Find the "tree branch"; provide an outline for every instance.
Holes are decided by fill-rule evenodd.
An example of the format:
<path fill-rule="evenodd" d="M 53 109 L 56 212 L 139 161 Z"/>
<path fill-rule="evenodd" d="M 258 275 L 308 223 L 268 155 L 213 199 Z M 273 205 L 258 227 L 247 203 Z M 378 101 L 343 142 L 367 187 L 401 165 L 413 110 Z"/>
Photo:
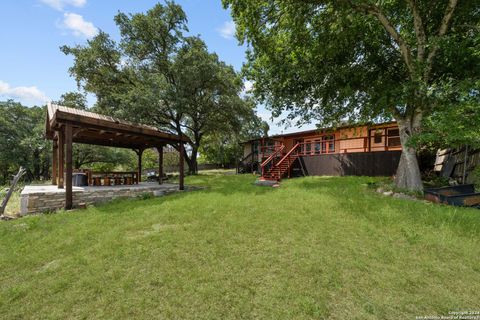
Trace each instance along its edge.
<path fill-rule="evenodd" d="M 394 39 L 395 43 L 399 46 L 400 52 L 409 72 L 411 77 L 414 78 L 415 69 L 412 60 L 411 50 L 405 41 L 395 27 L 390 21 L 379 7 L 373 4 L 361 3 L 351 0 L 342 0 L 338 2 L 341 2 L 345 4 L 358 12 L 371 15 L 377 18 L 389 35 Z"/>
<path fill-rule="evenodd" d="M 416 0 L 407 0 L 407 2 L 412 11 L 413 17 L 414 26 L 417 39 L 417 58 L 420 62 L 424 61 L 426 45 L 427 39 L 424 27 L 423 22 Z"/>
<path fill-rule="evenodd" d="M 458 0 L 449 0 L 445 13 L 440 25 L 437 35 L 438 38 L 440 38 L 444 36 L 448 30 L 455 9 L 458 3 Z M 437 39 L 428 55 L 426 63 L 426 67 L 425 71 L 424 76 L 425 81 L 428 81 L 432 68 L 432 64 L 437 52 L 439 48 L 438 40 Z"/>

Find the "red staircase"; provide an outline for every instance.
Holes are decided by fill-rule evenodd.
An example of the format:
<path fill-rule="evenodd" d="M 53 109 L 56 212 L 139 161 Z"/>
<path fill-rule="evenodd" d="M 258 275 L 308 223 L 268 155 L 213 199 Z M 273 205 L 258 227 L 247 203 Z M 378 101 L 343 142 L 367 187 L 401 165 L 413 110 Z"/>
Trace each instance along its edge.
<path fill-rule="evenodd" d="M 295 160 L 299 157 L 298 150 L 300 143 L 297 144 L 284 155 L 282 152 L 286 146 L 283 145 L 277 150 L 267 159 L 261 164 L 262 174 L 261 180 L 269 180 L 280 181 L 281 179 L 287 172 L 290 173 L 290 169 Z"/>

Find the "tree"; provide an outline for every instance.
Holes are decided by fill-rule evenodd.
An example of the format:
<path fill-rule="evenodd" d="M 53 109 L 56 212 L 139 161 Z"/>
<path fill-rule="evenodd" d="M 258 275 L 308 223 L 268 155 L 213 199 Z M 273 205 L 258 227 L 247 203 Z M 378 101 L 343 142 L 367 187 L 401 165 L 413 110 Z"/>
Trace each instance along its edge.
<path fill-rule="evenodd" d="M 86 95 L 80 92 L 67 92 L 63 94 L 62 94 L 59 100 L 52 103 L 56 104 L 71 108 L 79 109 L 83 110 L 87 110 L 88 108 Z"/>
<path fill-rule="evenodd" d="M 49 150 L 51 150 L 51 144 L 44 139 L 44 134 L 45 108 L 39 107 L 33 107 L 29 108 L 10 100 L 5 102 L 0 102 L 0 151 L 0 169 L 1 173 L 0 178 L 0 185 L 8 182 L 10 175 L 17 171 L 21 166 L 26 168 L 26 179 L 31 180 L 48 179 L 51 156 Z"/>
<path fill-rule="evenodd" d="M 220 61 L 216 54 L 208 52 L 206 45 L 199 37 L 187 37 L 183 34 L 187 29 L 185 14 L 180 6 L 168 1 L 165 5 L 158 4 L 144 14 L 129 14 L 119 13 L 114 19 L 120 30 L 121 38 L 118 44 L 105 33 L 101 32 L 85 46 L 62 47 L 63 52 L 74 56 L 75 62 L 70 71 L 77 81 L 86 91 L 94 93 L 97 97 L 97 107 L 104 113 L 152 125 L 179 135 L 186 134 L 190 139 L 189 146 L 185 151 L 185 157 L 190 173 L 196 173 L 198 150 L 205 135 L 215 133 L 237 131 L 241 124 L 238 120 L 251 113 L 251 105 L 245 102 L 240 96 L 243 86 L 242 80 L 232 67 Z"/>
<path fill-rule="evenodd" d="M 421 132 L 423 119 L 439 109 L 440 94 L 445 86 L 456 87 L 461 85 L 472 90 L 480 72 L 478 55 L 480 10 L 478 1 L 464 1 L 452 0 L 437 2 L 414 0 L 399 1 L 349 0 L 223 0 L 224 5 L 230 8 L 237 27 L 237 36 L 242 41 L 247 41 L 250 49 L 245 71 L 248 78 L 254 81 L 254 91 L 259 100 L 265 102 L 277 117 L 283 111 L 289 111 L 291 119 L 301 116 L 301 121 L 317 120 L 325 124 L 332 124 L 344 119 L 363 121 L 395 118 L 398 122 L 403 150 L 396 176 L 396 185 L 416 191 L 422 188 L 422 184 L 415 146 L 408 144 L 409 137 Z M 452 96 L 451 106 L 455 106 L 456 98 Z"/>
<path fill-rule="evenodd" d="M 235 164 L 243 154 L 243 147 L 241 143 L 248 140 L 266 136 L 268 132 L 269 128 L 268 124 L 255 114 L 252 108 L 252 114 L 243 119 L 241 129 L 237 132 L 218 133 L 205 136 L 205 141 L 200 150 L 203 159 L 208 163 L 212 163 L 224 166 L 231 164 Z M 248 97 L 248 101 L 253 102 Z"/>

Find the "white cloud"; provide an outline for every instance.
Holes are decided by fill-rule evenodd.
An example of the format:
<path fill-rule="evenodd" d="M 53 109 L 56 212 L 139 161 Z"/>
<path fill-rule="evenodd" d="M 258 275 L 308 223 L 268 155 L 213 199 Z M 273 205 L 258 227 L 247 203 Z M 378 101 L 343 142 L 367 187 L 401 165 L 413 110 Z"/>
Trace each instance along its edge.
<path fill-rule="evenodd" d="M 226 21 L 221 28 L 217 29 L 217 30 L 223 38 L 228 39 L 234 39 L 235 35 L 236 29 L 235 23 L 232 21 Z"/>
<path fill-rule="evenodd" d="M 75 36 L 87 38 L 92 38 L 98 33 L 98 29 L 94 25 L 94 24 L 90 22 L 85 20 L 81 15 L 72 13 L 65 12 L 62 27 L 71 30 Z"/>
<path fill-rule="evenodd" d="M 46 95 L 35 86 L 27 87 L 25 86 L 13 87 L 9 84 L 5 82 L 0 80 L 0 97 L 6 99 L 12 99 L 19 100 L 26 103 L 33 104 L 37 103 L 41 104 L 45 103 L 50 100 Z"/>
<path fill-rule="evenodd" d="M 40 0 L 40 1 L 49 6 L 57 10 L 62 11 L 66 5 L 67 6 L 82 7 L 86 4 L 87 0 Z"/>

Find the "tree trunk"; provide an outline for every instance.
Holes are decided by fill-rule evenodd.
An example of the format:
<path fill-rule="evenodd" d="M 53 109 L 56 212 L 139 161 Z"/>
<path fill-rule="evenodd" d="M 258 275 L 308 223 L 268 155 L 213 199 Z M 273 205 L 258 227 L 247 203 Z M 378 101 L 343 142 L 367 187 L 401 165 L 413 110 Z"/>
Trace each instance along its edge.
<path fill-rule="evenodd" d="M 396 175 L 395 180 L 396 187 L 413 191 L 423 191 L 423 185 L 417 155 L 416 148 L 407 145 L 408 140 L 412 134 L 420 128 L 421 114 L 417 114 L 411 119 L 396 119 L 399 127 L 400 137 L 402 148 L 402 152 Z"/>
<path fill-rule="evenodd" d="M 186 150 L 185 153 L 185 158 L 187 161 L 188 166 L 189 168 L 188 172 L 190 175 L 194 175 L 198 173 L 198 166 L 197 161 L 198 151 L 198 147 L 194 145 L 192 147 L 191 155 L 189 158 L 186 154 Z"/>
<path fill-rule="evenodd" d="M 20 167 L 19 171 L 18 172 L 15 176 L 11 185 L 4 199 L 0 205 L 0 216 L 3 216 L 4 213 L 9 200 L 18 182 L 26 172 L 24 168 Z"/>

